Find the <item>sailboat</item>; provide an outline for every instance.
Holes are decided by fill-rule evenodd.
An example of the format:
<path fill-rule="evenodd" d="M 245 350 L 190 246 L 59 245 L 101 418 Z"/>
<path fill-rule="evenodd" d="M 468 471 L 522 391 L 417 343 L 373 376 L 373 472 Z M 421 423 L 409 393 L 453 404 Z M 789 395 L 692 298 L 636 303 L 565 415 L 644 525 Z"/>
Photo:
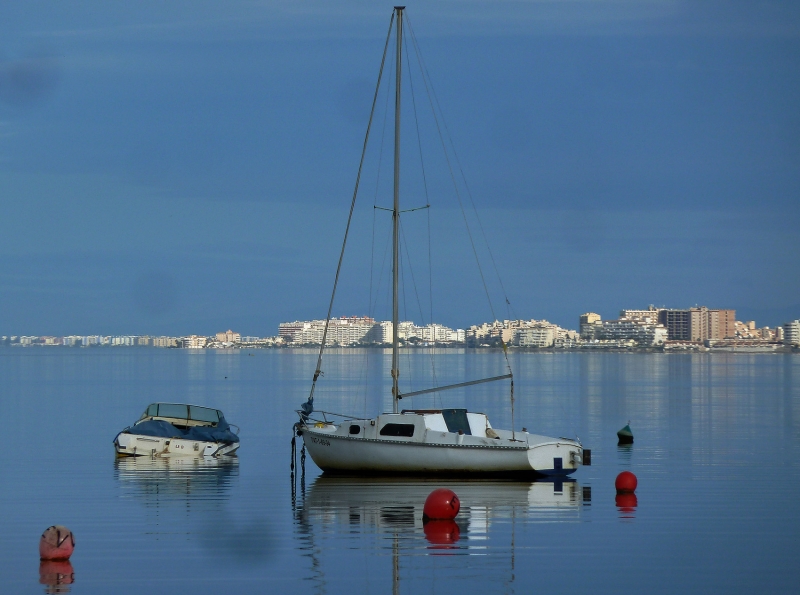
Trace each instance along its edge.
<path fill-rule="evenodd" d="M 322 359 L 347 238 L 346 230 L 309 398 L 297 412 L 300 418 L 294 427 L 296 434 L 302 437 L 311 459 L 325 472 L 406 475 L 508 476 L 527 475 L 561 476 L 571 474 L 583 464 L 589 464 L 590 451 L 585 450 L 578 439 L 556 438 L 515 430 L 513 426 L 513 374 L 509 363 L 507 374 L 403 393 L 399 380 L 399 339 L 398 292 L 400 256 L 400 115 L 403 27 L 404 7 L 394 7 L 384 50 L 381 72 L 385 63 L 393 26 L 396 38 L 394 128 L 394 172 L 392 222 L 392 346 L 391 369 L 393 410 L 369 419 L 345 416 L 314 410 L 314 391 L 322 370 Z M 399 403 L 404 398 L 503 380 L 511 380 L 512 430 L 494 428 L 485 414 L 461 408 L 448 409 L 400 410 Z M 359 186 L 357 181 L 350 212 L 351 219 Z M 365 142 L 365 150 L 372 120 L 371 115 Z M 378 94 L 377 89 L 373 101 L 373 114 Z M 502 345 L 508 363 L 506 347 Z"/>

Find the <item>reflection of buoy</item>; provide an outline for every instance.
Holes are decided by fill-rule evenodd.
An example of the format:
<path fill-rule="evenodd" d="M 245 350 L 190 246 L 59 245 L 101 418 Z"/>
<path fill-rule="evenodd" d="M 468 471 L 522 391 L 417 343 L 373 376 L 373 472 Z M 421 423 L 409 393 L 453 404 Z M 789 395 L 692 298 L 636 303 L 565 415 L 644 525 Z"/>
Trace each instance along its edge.
<path fill-rule="evenodd" d="M 57 587 L 61 585 L 68 585 L 74 583 L 74 568 L 68 560 L 41 560 L 39 570 L 40 574 L 39 583 L 53 587 Z M 46 591 L 52 593 L 68 592 L 68 588 L 63 590 L 56 589 Z"/>
<path fill-rule="evenodd" d="M 57 525 L 52 526 L 45 530 L 41 537 L 39 546 L 40 558 L 43 560 L 67 560 L 72 554 L 74 550 L 75 542 L 73 535 L 69 529 L 63 526 Z"/>
<path fill-rule="evenodd" d="M 637 477 L 631 471 L 622 471 L 617 477 L 615 481 L 615 487 L 618 494 L 628 493 L 632 493 L 636 490 L 638 483 Z"/>
<path fill-rule="evenodd" d="M 425 536 L 429 543 L 436 546 L 444 546 L 451 545 L 458 541 L 460 536 L 460 531 L 458 525 L 452 520 L 432 520 L 425 523 L 423 528 Z"/>
<path fill-rule="evenodd" d="M 456 494 L 451 490 L 443 488 L 439 488 L 430 493 L 425 502 L 423 510 L 423 521 L 432 520 L 453 519 L 458 514 L 460 507 L 460 502 Z"/>
<path fill-rule="evenodd" d="M 617 432 L 618 440 L 618 444 L 631 444 L 635 441 L 629 423 L 628 424 Z"/>
<path fill-rule="evenodd" d="M 615 502 L 622 512 L 626 512 L 628 513 L 633 512 L 638 504 L 637 496 L 631 492 L 626 492 L 624 493 L 618 493 L 615 498 Z"/>

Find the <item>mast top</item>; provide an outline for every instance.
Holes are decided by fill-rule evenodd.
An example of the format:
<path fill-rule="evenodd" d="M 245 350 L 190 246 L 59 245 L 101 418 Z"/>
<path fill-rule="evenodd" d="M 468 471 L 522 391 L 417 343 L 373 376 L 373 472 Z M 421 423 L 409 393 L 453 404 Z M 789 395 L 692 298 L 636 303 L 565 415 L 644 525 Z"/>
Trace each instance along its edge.
<path fill-rule="evenodd" d="M 395 6 L 394 9 L 397 10 L 403 10 L 407 7 L 403 6 Z"/>

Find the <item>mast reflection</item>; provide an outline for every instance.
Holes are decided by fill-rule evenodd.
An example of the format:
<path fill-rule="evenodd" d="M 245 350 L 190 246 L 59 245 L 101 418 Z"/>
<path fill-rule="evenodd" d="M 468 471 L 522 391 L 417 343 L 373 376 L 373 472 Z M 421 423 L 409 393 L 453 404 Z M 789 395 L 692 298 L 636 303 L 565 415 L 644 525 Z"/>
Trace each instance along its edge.
<path fill-rule="evenodd" d="M 398 593 L 402 576 L 414 575 L 427 564 L 423 561 L 427 556 L 489 555 L 507 559 L 510 567 L 504 570 L 505 563 L 491 566 L 505 576 L 501 579 L 508 584 L 514 581 L 516 523 L 537 522 L 575 522 L 580 520 L 582 507 L 592 497 L 573 480 L 552 481 L 480 480 L 346 476 L 322 474 L 314 480 L 295 510 L 296 532 L 310 561 L 311 579 L 321 593 L 327 590 L 329 578 L 325 571 L 330 548 L 357 538 L 361 548 L 386 549 L 392 560 L 391 572 L 393 592 Z M 440 486 L 453 490 L 461 500 L 461 509 L 455 520 L 422 522 L 423 506 L 429 493 Z"/>

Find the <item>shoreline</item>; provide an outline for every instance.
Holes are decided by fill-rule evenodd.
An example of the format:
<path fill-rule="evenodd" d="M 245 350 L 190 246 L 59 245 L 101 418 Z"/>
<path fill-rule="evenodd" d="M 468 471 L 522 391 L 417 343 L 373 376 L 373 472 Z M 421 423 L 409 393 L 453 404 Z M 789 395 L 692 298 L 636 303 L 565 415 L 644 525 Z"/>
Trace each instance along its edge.
<path fill-rule="evenodd" d="M 679 346 L 640 347 L 636 346 L 579 346 L 559 348 L 549 347 L 543 348 L 508 346 L 507 351 L 513 353 L 539 353 L 543 354 L 564 353 L 645 353 L 656 354 L 685 353 L 739 353 L 762 354 L 785 354 L 800 353 L 800 347 L 774 344 L 768 344 L 763 346 L 753 345 L 706 347 L 702 345 L 690 346 L 683 345 Z M 15 349 L 49 349 L 84 351 L 132 350 L 139 351 L 151 350 L 164 351 L 215 352 L 229 353 L 262 350 L 291 351 L 319 351 L 319 345 L 284 345 L 280 346 L 246 345 L 204 348 L 115 345 L 56 345 L 34 344 L 29 345 L 13 344 L 3 344 L 0 348 Z M 416 345 L 399 347 L 404 351 L 441 350 L 456 350 L 476 352 L 503 352 L 502 347 L 490 346 L 474 347 L 463 345 L 442 345 Z M 391 350 L 390 346 L 368 345 L 351 345 L 349 346 L 327 346 L 325 351 L 384 351 Z"/>

